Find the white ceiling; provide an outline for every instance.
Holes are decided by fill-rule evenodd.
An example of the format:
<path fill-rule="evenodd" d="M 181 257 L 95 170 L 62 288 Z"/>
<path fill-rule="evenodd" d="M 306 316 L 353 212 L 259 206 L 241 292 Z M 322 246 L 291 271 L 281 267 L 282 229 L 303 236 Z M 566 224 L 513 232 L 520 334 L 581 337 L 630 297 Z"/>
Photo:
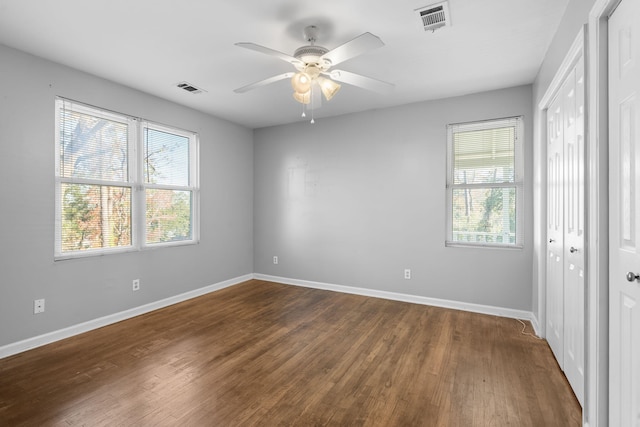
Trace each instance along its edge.
<path fill-rule="evenodd" d="M 0 0 L 0 43 L 31 53 L 252 128 L 301 121 L 301 105 L 293 100 L 290 83 L 286 80 L 242 94 L 233 93 L 233 89 L 293 69 L 287 62 L 233 45 L 237 42 L 253 42 L 291 55 L 297 47 L 304 45 L 303 27 L 314 24 L 320 28 L 317 44 L 332 49 L 365 32 L 371 32 L 382 39 L 386 46 L 342 63 L 339 68 L 396 84 L 392 94 L 382 95 L 345 84 L 334 98 L 315 111 L 316 119 L 343 114 L 532 83 L 569 0 L 449 0 L 452 26 L 426 33 L 415 10 L 439 0 L 234 0 Z M 175 87 L 182 80 L 204 89 L 207 93 L 191 94 Z"/>

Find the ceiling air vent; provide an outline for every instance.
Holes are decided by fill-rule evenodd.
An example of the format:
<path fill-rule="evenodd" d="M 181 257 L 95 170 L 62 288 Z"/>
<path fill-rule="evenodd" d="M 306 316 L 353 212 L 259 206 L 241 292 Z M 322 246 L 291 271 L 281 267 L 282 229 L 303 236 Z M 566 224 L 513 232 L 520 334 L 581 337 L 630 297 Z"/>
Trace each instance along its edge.
<path fill-rule="evenodd" d="M 442 27 L 450 25 L 450 20 L 448 2 L 443 2 L 424 7 L 416 10 L 420 17 L 423 27 L 425 31 L 434 31 Z"/>
<path fill-rule="evenodd" d="M 181 82 L 176 85 L 179 88 L 191 93 L 196 94 L 204 92 L 207 92 L 197 87 L 187 82 Z"/>

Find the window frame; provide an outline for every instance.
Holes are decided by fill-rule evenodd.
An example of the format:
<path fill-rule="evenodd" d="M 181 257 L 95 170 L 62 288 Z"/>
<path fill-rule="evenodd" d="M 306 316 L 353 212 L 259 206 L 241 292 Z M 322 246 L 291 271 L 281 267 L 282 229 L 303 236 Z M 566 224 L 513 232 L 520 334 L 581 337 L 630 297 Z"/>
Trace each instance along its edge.
<path fill-rule="evenodd" d="M 55 102 L 55 208 L 54 261 L 130 252 L 167 247 L 199 244 L 199 197 L 199 135 L 194 132 L 93 106 L 57 96 Z M 191 191 L 191 239 L 163 242 L 148 244 L 146 240 L 146 188 L 163 188 L 177 186 L 154 185 L 146 185 L 143 179 L 143 132 L 146 127 L 189 138 L 189 186 L 180 186 L 176 189 Z M 129 188 L 131 196 L 130 207 L 131 244 L 126 246 L 108 247 L 69 251 L 62 251 L 62 184 L 79 184 L 122 187 Z M 95 179 L 65 177 L 61 176 L 61 130 L 61 112 L 65 109 L 120 123 L 126 124 L 128 141 L 127 154 L 127 181 L 114 181 Z"/>
<path fill-rule="evenodd" d="M 137 192 L 140 197 L 137 205 L 141 207 L 141 213 L 135 218 L 141 220 L 139 225 L 142 238 L 140 240 L 140 245 L 142 249 L 156 248 L 170 246 L 177 246 L 199 242 L 199 183 L 198 168 L 199 150 L 198 137 L 196 133 L 175 128 L 149 121 L 141 121 L 139 128 L 140 134 L 139 140 L 138 161 L 138 182 L 142 191 Z M 143 144 L 145 143 L 144 134 L 145 129 L 151 129 L 185 137 L 189 139 L 189 184 L 185 186 L 178 185 L 146 183 L 144 177 L 144 149 Z M 192 238 L 188 240 L 182 240 L 148 243 L 147 238 L 146 215 L 146 189 L 152 189 L 182 191 L 190 191 L 192 195 L 191 200 L 191 232 Z"/>
<path fill-rule="evenodd" d="M 523 116 L 508 117 L 467 122 L 448 124 L 447 129 L 446 207 L 446 230 L 445 247 L 465 247 L 509 249 L 522 249 L 524 245 L 524 219 L 523 215 L 524 195 L 524 161 L 523 157 L 524 131 L 524 120 Z M 515 188 L 515 243 L 489 242 L 473 242 L 453 240 L 453 194 L 455 189 L 465 189 L 468 188 Z M 499 183 L 465 184 L 454 184 L 455 173 L 454 167 L 454 134 L 460 132 L 467 132 L 477 130 L 484 130 L 507 127 L 514 126 L 514 182 Z"/>

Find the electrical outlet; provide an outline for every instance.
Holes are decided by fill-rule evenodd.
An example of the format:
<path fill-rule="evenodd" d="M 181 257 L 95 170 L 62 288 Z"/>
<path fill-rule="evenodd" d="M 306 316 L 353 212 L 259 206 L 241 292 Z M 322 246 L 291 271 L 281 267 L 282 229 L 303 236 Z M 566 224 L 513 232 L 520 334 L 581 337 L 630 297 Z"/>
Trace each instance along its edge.
<path fill-rule="evenodd" d="M 140 288 L 140 280 L 138 279 L 134 279 L 132 282 L 132 290 L 134 291 L 138 291 Z"/>
<path fill-rule="evenodd" d="M 36 299 L 38 300 L 34 300 L 34 314 L 39 314 L 44 312 L 45 310 L 45 299 Z"/>
<path fill-rule="evenodd" d="M 278 256 L 273 256 L 273 264 L 278 264 Z"/>
<path fill-rule="evenodd" d="M 405 269 L 404 272 L 404 279 L 411 279 L 411 269 Z"/>

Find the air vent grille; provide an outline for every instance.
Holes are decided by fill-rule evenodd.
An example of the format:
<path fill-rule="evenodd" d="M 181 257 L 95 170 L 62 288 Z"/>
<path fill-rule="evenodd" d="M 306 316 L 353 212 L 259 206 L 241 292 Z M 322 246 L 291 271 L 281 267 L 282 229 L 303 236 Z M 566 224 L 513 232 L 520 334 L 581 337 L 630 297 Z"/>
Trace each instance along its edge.
<path fill-rule="evenodd" d="M 425 31 L 435 31 L 435 30 L 445 26 L 450 26 L 450 22 L 448 2 L 443 2 L 441 3 L 435 4 L 418 9 L 416 11 L 419 15 L 423 27 Z"/>
<path fill-rule="evenodd" d="M 207 92 L 187 82 L 181 82 L 176 85 L 177 87 L 193 94 L 199 94 L 197 93 Z"/>

